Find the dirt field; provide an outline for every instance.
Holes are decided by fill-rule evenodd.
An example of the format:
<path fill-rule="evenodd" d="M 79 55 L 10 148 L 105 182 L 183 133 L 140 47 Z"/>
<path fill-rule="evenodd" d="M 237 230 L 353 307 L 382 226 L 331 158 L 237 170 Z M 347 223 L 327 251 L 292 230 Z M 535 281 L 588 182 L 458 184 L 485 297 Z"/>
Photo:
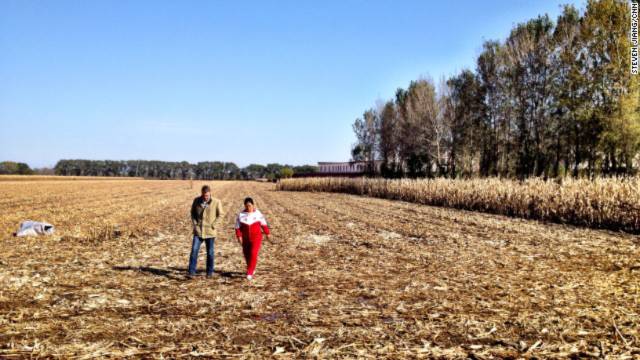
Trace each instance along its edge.
<path fill-rule="evenodd" d="M 201 184 L 177 181 L 80 181 L 0 182 L 0 358 L 57 357 L 66 358 L 119 357 L 231 357 L 262 358 L 273 355 L 284 358 L 564 358 L 569 357 L 640 358 L 640 237 L 631 235 L 520 220 L 506 217 L 339 194 L 278 192 L 272 184 L 245 182 L 212 182 L 213 194 L 225 202 L 227 227 L 216 241 L 216 278 L 184 279 L 190 246 L 189 207 Z M 253 283 L 243 278 L 244 262 L 232 230 L 234 216 L 245 196 L 252 195 L 273 229 L 272 241 L 264 243 Z M 12 238 L 20 219 L 46 220 L 57 226 L 57 234 L 48 238 Z M 204 249 L 198 267 L 204 269 Z"/>

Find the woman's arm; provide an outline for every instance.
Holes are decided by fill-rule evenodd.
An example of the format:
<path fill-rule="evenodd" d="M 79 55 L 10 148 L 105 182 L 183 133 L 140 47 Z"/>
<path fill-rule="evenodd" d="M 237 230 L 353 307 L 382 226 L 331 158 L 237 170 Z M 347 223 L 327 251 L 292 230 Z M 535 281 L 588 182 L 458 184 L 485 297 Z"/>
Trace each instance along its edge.
<path fill-rule="evenodd" d="M 260 225 L 262 230 L 268 239 L 270 239 L 270 230 L 265 218 L 264 215 L 261 214 L 260 221 Z"/>
<path fill-rule="evenodd" d="M 235 233 L 237 241 L 241 244 L 242 244 L 242 233 L 240 227 L 239 215 L 237 215 L 235 225 Z"/>

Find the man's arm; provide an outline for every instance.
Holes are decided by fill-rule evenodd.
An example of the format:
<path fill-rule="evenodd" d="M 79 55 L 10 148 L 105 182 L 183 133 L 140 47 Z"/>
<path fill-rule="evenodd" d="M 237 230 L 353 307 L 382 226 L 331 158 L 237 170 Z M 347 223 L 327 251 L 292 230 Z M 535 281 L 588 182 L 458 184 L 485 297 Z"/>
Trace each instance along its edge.
<path fill-rule="evenodd" d="M 191 211 L 191 218 L 193 226 L 196 227 L 198 223 L 196 207 L 197 206 L 197 202 L 194 200 L 192 204 Z"/>
<path fill-rule="evenodd" d="M 220 227 L 222 223 L 224 214 L 224 210 L 222 204 L 223 203 L 219 200 L 217 201 L 216 212 L 216 219 L 214 222 L 214 226 L 216 229 Z"/>

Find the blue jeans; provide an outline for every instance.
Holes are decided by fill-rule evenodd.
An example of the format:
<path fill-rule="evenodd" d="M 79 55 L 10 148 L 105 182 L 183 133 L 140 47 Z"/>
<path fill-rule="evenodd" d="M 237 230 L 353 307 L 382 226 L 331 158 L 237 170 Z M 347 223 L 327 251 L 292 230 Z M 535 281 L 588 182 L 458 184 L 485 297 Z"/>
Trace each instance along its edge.
<path fill-rule="evenodd" d="M 206 264 L 206 269 L 207 275 L 213 274 L 214 270 L 214 242 L 215 238 L 202 239 L 194 234 L 193 240 L 189 263 L 188 271 L 191 276 L 196 274 L 198 254 L 203 240 L 206 244 L 207 255 Z"/>

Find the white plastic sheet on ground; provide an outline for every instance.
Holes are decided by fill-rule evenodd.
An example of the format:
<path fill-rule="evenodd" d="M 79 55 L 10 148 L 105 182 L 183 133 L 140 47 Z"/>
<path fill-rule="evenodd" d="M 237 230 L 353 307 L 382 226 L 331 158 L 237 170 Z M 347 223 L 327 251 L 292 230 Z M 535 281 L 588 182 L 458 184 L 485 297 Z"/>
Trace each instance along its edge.
<path fill-rule="evenodd" d="M 20 223 L 19 229 L 15 235 L 19 237 L 24 236 L 50 235 L 54 233 L 54 226 L 48 223 L 43 222 L 39 222 L 28 220 Z"/>

